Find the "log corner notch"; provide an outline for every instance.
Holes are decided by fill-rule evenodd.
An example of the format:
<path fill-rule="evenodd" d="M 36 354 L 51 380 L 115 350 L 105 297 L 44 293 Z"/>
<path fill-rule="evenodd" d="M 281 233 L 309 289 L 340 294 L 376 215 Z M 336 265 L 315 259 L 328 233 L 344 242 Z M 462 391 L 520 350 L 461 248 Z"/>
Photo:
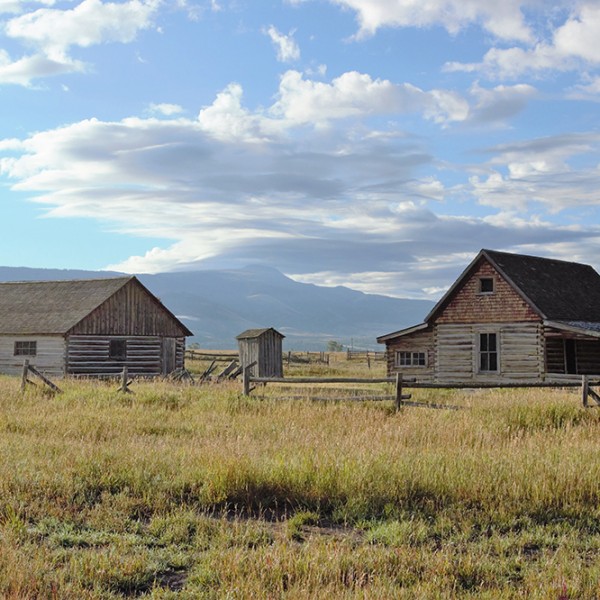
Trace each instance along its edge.
<path fill-rule="evenodd" d="M 27 384 L 36 385 L 33 381 L 29 380 L 28 375 L 30 373 L 36 376 L 54 393 L 62 393 L 62 390 L 49 379 L 35 368 L 34 366 L 29 363 L 29 358 L 24 360 L 21 383 L 21 392 L 25 391 Z"/>
<path fill-rule="evenodd" d="M 582 401 L 583 407 L 587 408 L 590 407 L 589 400 L 590 396 L 594 400 L 596 404 L 592 406 L 600 406 L 600 395 L 590 387 L 593 383 L 595 385 L 599 383 L 596 381 L 590 383 L 588 376 L 584 375 L 582 377 Z"/>

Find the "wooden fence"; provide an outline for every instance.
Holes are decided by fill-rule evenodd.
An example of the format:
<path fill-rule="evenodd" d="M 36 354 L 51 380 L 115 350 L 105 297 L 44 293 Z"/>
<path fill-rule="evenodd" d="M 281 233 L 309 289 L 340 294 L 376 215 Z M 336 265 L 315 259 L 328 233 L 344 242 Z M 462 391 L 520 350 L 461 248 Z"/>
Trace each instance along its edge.
<path fill-rule="evenodd" d="M 348 349 L 346 352 L 347 360 L 362 360 L 367 361 L 374 360 L 378 360 L 382 361 L 385 360 L 386 355 L 385 351 L 356 350 Z"/>
<path fill-rule="evenodd" d="M 310 377 L 278 378 L 256 377 L 251 374 L 252 364 L 243 369 L 243 395 L 249 395 L 255 388 L 254 383 L 266 385 L 270 383 L 281 384 L 358 384 L 395 383 L 395 392 L 394 396 L 356 398 L 362 400 L 383 400 L 394 399 L 397 411 L 403 405 L 421 407 L 455 409 L 460 407 L 449 405 L 443 405 L 431 403 L 411 402 L 411 394 L 403 394 L 403 388 L 422 389 L 490 389 L 513 388 L 569 388 L 580 387 L 583 407 L 590 408 L 590 398 L 596 403 L 592 406 L 600 407 L 600 393 L 593 390 L 591 386 L 600 386 L 600 379 L 591 379 L 587 376 L 582 376 L 581 382 L 522 382 L 500 383 L 458 383 L 450 384 L 417 382 L 415 378 L 403 378 L 402 373 L 397 373 L 395 377 L 369 378 L 334 377 L 326 378 Z"/>
<path fill-rule="evenodd" d="M 366 378 L 336 377 L 324 378 L 308 377 L 280 378 L 256 377 L 251 374 L 252 364 L 243 369 L 243 394 L 247 396 L 256 388 L 251 384 L 256 383 L 265 385 L 270 384 L 375 384 L 387 383 L 395 385 L 395 392 L 393 396 L 375 397 L 371 396 L 367 397 L 355 398 L 361 400 L 389 400 L 393 399 L 397 410 L 411 399 L 411 395 L 402 393 L 405 383 L 416 381 L 414 379 L 408 380 L 403 379 L 402 374 L 397 374 L 396 377 Z"/>
<path fill-rule="evenodd" d="M 343 356 L 349 361 L 355 361 L 359 360 L 365 362 L 370 366 L 371 361 L 381 361 L 385 360 L 385 352 L 347 350 L 346 352 L 337 353 L 333 353 L 322 351 L 288 351 L 283 353 L 283 359 L 287 364 L 300 363 L 308 364 L 309 363 L 330 364 L 332 354 Z M 208 361 L 225 362 L 234 359 L 238 359 L 239 355 L 238 351 L 229 350 L 225 351 L 214 351 L 191 349 L 187 349 L 185 353 L 185 358 L 194 361 Z"/>
<path fill-rule="evenodd" d="M 186 349 L 185 358 L 190 360 L 207 361 L 226 362 L 234 359 L 238 359 L 239 355 L 238 351 L 204 351 L 193 349 Z"/>

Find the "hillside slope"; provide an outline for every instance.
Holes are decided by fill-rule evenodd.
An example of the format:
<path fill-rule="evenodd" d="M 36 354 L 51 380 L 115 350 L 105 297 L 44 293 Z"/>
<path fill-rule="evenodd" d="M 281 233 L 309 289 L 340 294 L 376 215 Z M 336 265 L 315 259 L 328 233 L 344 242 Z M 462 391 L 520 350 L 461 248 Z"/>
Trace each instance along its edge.
<path fill-rule="evenodd" d="M 434 304 L 430 301 L 401 299 L 363 293 L 343 287 L 330 288 L 296 282 L 274 269 L 254 266 L 242 269 L 215 271 L 198 271 L 142 275 L 138 278 L 173 312 L 196 334 L 189 342 L 196 342 L 206 348 L 232 348 L 236 346 L 235 335 L 248 328 L 272 326 L 286 335 L 285 348 L 324 350 L 328 340 L 336 340 L 349 347 L 380 349 L 374 340 L 377 336 L 421 322 Z M 92 278 L 121 275 L 114 272 L 0 267 L 0 281 Z"/>

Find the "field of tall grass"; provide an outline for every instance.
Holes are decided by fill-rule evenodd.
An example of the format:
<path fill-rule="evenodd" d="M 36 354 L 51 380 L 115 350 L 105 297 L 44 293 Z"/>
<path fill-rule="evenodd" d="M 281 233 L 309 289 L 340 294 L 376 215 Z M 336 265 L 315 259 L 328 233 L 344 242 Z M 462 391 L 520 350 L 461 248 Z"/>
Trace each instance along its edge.
<path fill-rule="evenodd" d="M 276 385 L 251 398 L 241 396 L 240 383 L 194 386 L 164 382 L 134 382 L 132 395 L 117 391 L 118 384 L 62 380 L 63 393 L 53 396 L 36 387 L 21 395 L 17 378 L 0 378 L 0 595 L 9 599 L 62 598 L 103 599 L 128 597 L 181 598 L 600 598 L 600 410 L 580 408 L 579 393 L 562 390 L 501 390 L 476 392 L 413 390 L 413 399 L 464 406 L 458 411 L 405 408 L 395 414 L 391 402 L 285 400 Z"/>

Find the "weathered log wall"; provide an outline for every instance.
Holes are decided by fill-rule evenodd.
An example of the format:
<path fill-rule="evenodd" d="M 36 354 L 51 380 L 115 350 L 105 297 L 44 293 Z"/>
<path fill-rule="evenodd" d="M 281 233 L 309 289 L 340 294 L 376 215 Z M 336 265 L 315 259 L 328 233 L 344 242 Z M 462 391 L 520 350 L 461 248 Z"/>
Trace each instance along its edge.
<path fill-rule="evenodd" d="M 65 339 L 61 336 L 0 336 L 0 372 L 11 375 L 22 374 L 24 359 L 29 359 L 30 363 L 41 372 L 50 376 L 64 376 Z M 36 356 L 14 356 L 15 341 L 35 341 L 37 346 Z"/>
<path fill-rule="evenodd" d="M 434 336 L 436 351 L 435 377 L 437 382 L 459 383 L 463 382 L 484 381 L 488 382 L 499 381 L 508 383 L 514 381 L 533 381 L 542 379 L 544 367 L 543 337 L 540 324 L 534 323 L 505 323 L 492 326 L 488 324 L 452 324 L 436 326 Z M 496 333 L 498 337 L 498 370 L 491 372 L 479 372 L 479 333 Z"/>
<path fill-rule="evenodd" d="M 110 341 L 115 336 L 69 336 L 67 347 L 67 363 L 66 370 L 68 374 L 87 375 L 118 375 L 126 364 L 130 375 L 163 375 L 163 351 L 162 338 L 158 336 L 131 336 L 123 338 L 126 342 L 126 357 L 118 359 L 111 359 L 109 355 Z M 185 342 L 183 338 L 178 338 L 176 348 L 176 361 L 175 368 L 183 368 Z"/>
<path fill-rule="evenodd" d="M 415 377 L 421 382 L 429 382 L 434 380 L 435 359 L 433 330 L 420 331 L 390 340 L 386 345 L 387 359 L 387 372 L 389 376 L 399 372 L 408 377 Z M 400 366 L 397 361 L 397 352 L 426 352 L 426 366 Z"/>

